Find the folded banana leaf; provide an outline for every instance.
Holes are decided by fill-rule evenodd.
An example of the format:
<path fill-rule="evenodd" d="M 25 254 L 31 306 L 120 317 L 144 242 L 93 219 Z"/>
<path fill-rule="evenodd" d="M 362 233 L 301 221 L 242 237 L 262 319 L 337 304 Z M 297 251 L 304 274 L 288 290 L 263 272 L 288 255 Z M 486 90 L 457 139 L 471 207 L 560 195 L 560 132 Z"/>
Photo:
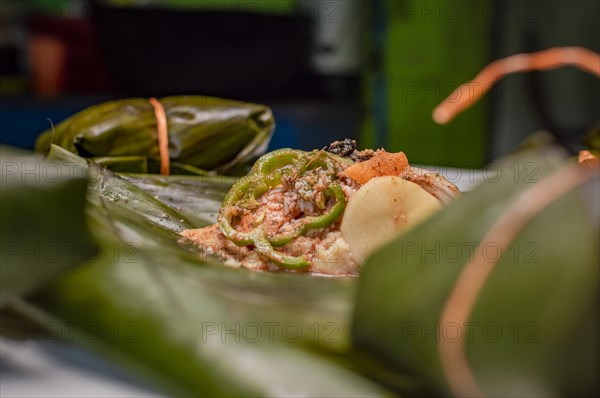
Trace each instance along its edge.
<path fill-rule="evenodd" d="M 13 299 L 31 291 L 87 259 L 96 255 L 96 245 L 88 234 L 84 211 L 87 180 L 78 168 L 60 163 L 46 163 L 41 167 L 40 157 L 28 152 L 1 146 L 0 151 L 1 184 L 0 195 L 0 225 L 1 247 L 0 276 L 0 308 Z"/>
<path fill-rule="evenodd" d="M 72 339 L 110 357 L 118 364 L 136 372 L 166 393 L 199 396 L 372 396 L 390 395 L 387 390 L 367 378 L 341 355 L 346 350 L 349 339 L 349 319 L 356 279 L 315 278 L 308 275 L 261 273 L 229 268 L 179 239 L 178 232 L 183 229 L 211 223 L 224 195 L 231 185 L 231 180 L 215 177 L 165 177 L 142 175 L 129 175 L 124 178 L 53 145 L 46 161 L 75 163 L 85 168 L 90 180 L 87 214 L 94 237 L 102 247 L 100 256 L 45 287 L 17 306 L 18 310 L 43 325 L 62 325 L 64 333 L 75 328 Z"/>
<path fill-rule="evenodd" d="M 260 273 L 229 267 L 178 238 L 182 229 L 212 224 L 221 201 L 233 179 L 216 176 L 170 176 L 116 174 L 52 145 L 46 161 L 82 167 L 89 180 L 86 213 L 94 239 L 100 246 L 100 255 L 44 287 L 13 307 L 42 325 L 61 325 L 62 335 L 110 357 L 117 364 L 138 373 L 166 393 L 207 396 L 375 396 L 397 394 L 405 396 L 452 395 L 447 373 L 440 360 L 440 341 L 454 342 L 457 325 L 444 329 L 439 322 L 445 306 L 475 247 L 510 205 L 565 164 L 560 155 L 532 152 L 507 160 L 488 175 L 489 182 L 448 206 L 435 217 L 372 255 L 359 279 L 322 278 L 291 273 Z M 499 258 L 465 327 L 474 338 L 464 341 L 469 365 L 487 396 L 593 395 L 597 391 L 598 317 L 598 213 L 591 212 L 585 198 L 597 207 L 597 179 L 591 193 L 573 189 L 547 206 L 512 239 L 509 251 Z"/>
<path fill-rule="evenodd" d="M 244 164 L 265 151 L 275 126 L 271 110 L 265 106 L 203 96 L 174 96 L 160 99 L 167 116 L 170 158 L 175 164 L 172 173 L 189 174 L 202 173 L 202 170 L 217 170 L 221 172 L 231 172 L 242 168 Z M 39 152 L 47 151 L 51 142 L 83 157 L 96 157 L 102 163 L 116 171 L 145 172 L 155 173 L 159 168 L 159 156 L 156 118 L 153 107 L 148 99 L 132 98 L 107 102 L 85 109 L 41 134 L 36 141 L 35 149 Z"/>
<path fill-rule="evenodd" d="M 497 165 L 498 173 L 483 185 L 450 205 L 438 215 L 388 245 L 369 259 L 361 274 L 353 323 L 353 340 L 357 346 L 379 358 L 398 374 L 409 373 L 422 378 L 444 395 L 505 397 L 514 396 L 597 396 L 599 391 L 599 268 L 599 182 L 597 173 L 588 183 L 571 187 L 544 205 L 522 227 L 510 232 L 532 208 L 572 182 L 574 174 L 555 174 L 565 172 L 564 162 L 554 153 L 534 154 L 530 151 Z M 481 282 L 481 289 L 477 295 L 470 289 Z"/>

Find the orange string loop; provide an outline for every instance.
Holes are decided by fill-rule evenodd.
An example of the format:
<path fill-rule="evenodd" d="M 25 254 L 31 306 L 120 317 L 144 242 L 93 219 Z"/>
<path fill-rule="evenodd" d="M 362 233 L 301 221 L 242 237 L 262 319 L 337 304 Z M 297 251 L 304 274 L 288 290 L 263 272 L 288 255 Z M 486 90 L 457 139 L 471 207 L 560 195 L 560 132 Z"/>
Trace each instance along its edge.
<path fill-rule="evenodd" d="M 518 54 L 495 61 L 486 66 L 474 79 L 461 85 L 456 89 L 441 103 L 434 110 L 432 116 L 435 122 L 442 124 L 448 123 L 460 113 L 478 101 L 495 83 L 508 74 L 536 70 L 546 70 L 553 69 L 568 65 L 574 66 L 600 77 L 600 55 L 582 47 L 559 47 L 528 54 Z"/>
<path fill-rule="evenodd" d="M 161 175 L 169 176 L 170 172 L 170 161 L 168 148 L 169 144 L 168 132 L 167 117 L 163 105 L 156 98 L 152 97 L 149 100 L 154 109 L 155 115 L 157 122 L 157 130 L 160 159 L 160 171 Z"/>

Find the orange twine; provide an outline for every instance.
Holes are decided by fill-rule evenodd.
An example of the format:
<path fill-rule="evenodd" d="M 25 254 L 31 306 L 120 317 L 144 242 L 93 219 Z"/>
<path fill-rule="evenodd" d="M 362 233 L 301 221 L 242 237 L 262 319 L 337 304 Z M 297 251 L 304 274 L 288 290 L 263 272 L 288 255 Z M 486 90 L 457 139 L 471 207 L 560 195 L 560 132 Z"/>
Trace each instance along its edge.
<path fill-rule="evenodd" d="M 513 73 L 536 70 L 548 70 L 567 65 L 575 66 L 599 77 L 600 77 L 600 55 L 584 48 L 578 47 L 559 47 L 529 54 L 519 54 L 495 61 L 486 66 L 474 79 L 461 85 L 455 90 L 439 105 L 434 109 L 432 117 L 438 124 L 446 124 L 463 111 L 475 103 L 499 80 L 506 75 Z"/>
<path fill-rule="evenodd" d="M 170 172 L 170 161 L 168 149 L 169 144 L 167 118 L 163 105 L 156 98 L 152 97 L 149 100 L 154 109 L 155 115 L 157 122 L 157 130 L 160 159 L 160 171 L 161 175 L 169 176 Z"/>
<path fill-rule="evenodd" d="M 581 150 L 579 153 L 578 159 L 578 163 L 583 166 L 586 167 L 594 168 L 598 168 L 599 162 L 599 160 L 597 156 L 593 155 L 590 151 L 586 150 Z"/>

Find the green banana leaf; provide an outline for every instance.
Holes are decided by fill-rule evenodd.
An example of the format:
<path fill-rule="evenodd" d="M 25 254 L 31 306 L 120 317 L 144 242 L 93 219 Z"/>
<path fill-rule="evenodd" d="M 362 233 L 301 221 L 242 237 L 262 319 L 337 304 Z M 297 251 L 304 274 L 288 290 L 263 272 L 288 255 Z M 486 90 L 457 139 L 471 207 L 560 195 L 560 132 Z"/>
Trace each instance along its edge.
<path fill-rule="evenodd" d="M 44 284 L 67 270 L 96 255 L 96 246 L 89 236 L 84 215 L 84 209 L 87 181 L 81 170 L 71 165 L 55 163 L 45 163 L 43 167 L 39 157 L 31 153 L 0 145 L 1 186 L 0 193 L 0 225 L 1 247 L 0 276 L 0 307 Z"/>
<path fill-rule="evenodd" d="M 489 260 L 501 256 L 482 289 L 467 323 L 451 325 L 439 322 L 444 308 L 460 273 L 470 261 L 475 246 L 517 197 L 562 165 L 562 158 L 552 153 L 534 155 L 530 151 L 497 165 L 498 175 L 477 189 L 451 204 L 441 213 L 385 247 L 368 260 L 361 274 L 353 322 L 353 339 L 357 347 L 373 354 L 399 374 L 409 373 L 424 379 L 437 390 L 451 395 L 439 352 L 440 344 L 451 343 L 462 336 L 467 361 L 476 382 L 486 396 L 598 396 L 599 283 L 598 179 L 565 195 L 545 208 L 515 236 L 507 251 L 499 253 L 497 247 L 489 247 Z"/>
<path fill-rule="evenodd" d="M 94 162 L 103 166 L 113 171 L 123 173 L 129 172 L 130 173 L 148 173 L 148 159 L 144 156 L 116 156 L 112 157 L 93 157 L 91 158 Z"/>
<path fill-rule="evenodd" d="M 149 174 L 120 174 L 124 179 L 146 192 L 163 203 L 174 209 L 188 220 L 195 227 L 200 228 L 217 222 L 217 211 L 224 196 L 237 179 L 225 176 L 171 176 L 167 177 Z"/>
<path fill-rule="evenodd" d="M 17 306 L 18 310 L 43 325 L 52 324 L 78 328 L 73 338 L 142 376 L 167 393 L 200 396 L 373 396 L 390 395 L 387 389 L 370 380 L 343 355 L 348 346 L 350 316 L 356 279 L 319 278 L 289 273 L 261 273 L 227 267 L 178 238 L 182 229 L 206 225 L 214 221 L 215 214 L 232 181 L 218 177 L 165 177 L 142 175 L 120 176 L 53 145 L 47 158 L 51 162 L 77 163 L 86 170 L 90 180 L 87 215 L 94 237 L 100 244 L 102 255 L 42 289 Z"/>
<path fill-rule="evenodd" d="M 190 174 L 203 173 L 202 170 L 217 170 L 221 172 L 240 172 L 245 164 L 265 151 L 275 126 L 271 110 L 265 106 L 205 96 L 174 96 L 160 99 L 166 113 L 168 123 L 170 159 L 176 163 L 172 173 Z M 41 134 L 34 145 L 37 152 L 46 152 L 51 142 L 83 157 L 97 157 L 110 168 L 116 171 L 141 172 L 159 172 L 159 155 L 154 108 L 146 98 L 132 98 L 107 102 L 85 109 Z"/>
<path fill-rule="evenodd" d="M 504 161 L 488 175 L 490 181 L 446 207 L 438 215 L 374 254 L 368 261 L 360 278 L 324 278 L 303 274 L 254 272 L 238 268 L 231 268 L 179 238 L 180 230 L 213 224 L 222 199 L 234 180 L 218 176 L 161 176 L 145 174 L 117 174 L 53 145 L 45 161 L 80 168 L 89 179 L 86 216 L 100 255 L 39 289 L 25 300 L 11 300 L 12 309 L 43 325 L 61 325 L 58 333 L 88 347 L 136 373 L 167 394 L 203 396 L 379 396 L 383 395 L 442 396 L 450 394 L 438 355 L 435 330 L 443 306 L 473 247 L 511 203 L 521 194 L 565 164 L 560 154 L 532 151 Z M 516 237 L 509 253 L 501 257 L 469 320 L 480 327 L 467 347 L 468 358 L 478 381 L 489 396 L 592 395 L 597 389 L 598 320 L 597 217 L 582 199 L 591 197 L 577 189 L 546 208 Z M 597 184 L 592 187 L 592 203 L 597 206 Z"/>

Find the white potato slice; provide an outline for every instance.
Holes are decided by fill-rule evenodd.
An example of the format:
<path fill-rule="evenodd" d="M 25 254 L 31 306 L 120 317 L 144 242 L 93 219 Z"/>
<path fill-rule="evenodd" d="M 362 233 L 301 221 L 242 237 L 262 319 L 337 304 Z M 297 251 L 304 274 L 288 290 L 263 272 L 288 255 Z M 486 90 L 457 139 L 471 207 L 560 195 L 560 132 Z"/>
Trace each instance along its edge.
<path fill-rule="evenodd" d="M 415 226 L 443 207 L 438 200 L 415 183 L 403 179 L 395 176 L 374 177 L 352 195 L 346 207 L 341 225 L 341 234 L 350 247 L 354 258 L 362 263 L 371 252 L 400 234 Z"/>

